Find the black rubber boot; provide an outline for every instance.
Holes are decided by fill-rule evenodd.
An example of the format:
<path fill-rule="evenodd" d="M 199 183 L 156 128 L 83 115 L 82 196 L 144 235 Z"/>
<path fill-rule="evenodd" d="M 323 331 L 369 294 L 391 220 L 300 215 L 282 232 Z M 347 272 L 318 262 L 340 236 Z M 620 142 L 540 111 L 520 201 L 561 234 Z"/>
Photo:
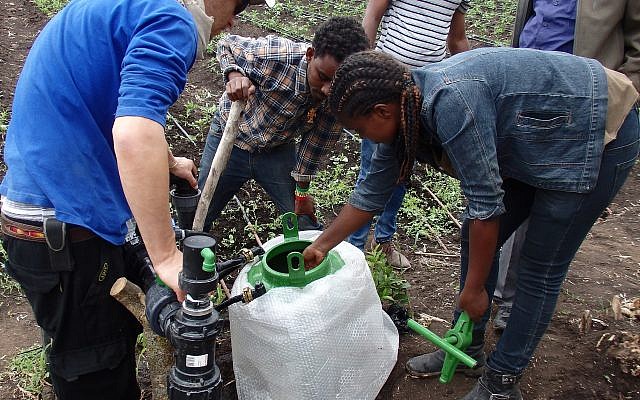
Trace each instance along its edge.
<path fill-rule="evenodd" d="M 522 400 L 522 395 L 519 386 L 521 375 L 517 375 L 503 374 L 486 366 L 482 375 L 474 387 L 462 400 Z"/>
<path fill-rule="evenodd" d="M 446 354 L 444 350 L 440 349 L 433 352 L 414 357 L 408 360 L 405 366 L 407 373 L 414 377 L 432 377 L 439 376 L 441 372 Z M 476 360 L 477 364 L 475 368 L 471 369 L 462 363 L 458 363 L 456 370 L 462 372 L 468 376 L 477 377 L 481 375 L 486 361 L 484 350 L 484 343 L 480 343 L 475 345 L 470 345 L 464 352 Z"/>

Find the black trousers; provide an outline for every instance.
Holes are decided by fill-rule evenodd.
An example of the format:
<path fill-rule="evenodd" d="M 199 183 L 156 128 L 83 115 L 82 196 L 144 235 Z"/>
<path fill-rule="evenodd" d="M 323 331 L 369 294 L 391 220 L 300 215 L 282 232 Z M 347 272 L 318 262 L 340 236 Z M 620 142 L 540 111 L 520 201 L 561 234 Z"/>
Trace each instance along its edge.
<path fill-rule="evenodd" d="M 5 269 L 22 287 L 30 303 L 38 323 L 42 329 L 52 384 L 59 400 L 101 400 L 139 400 L 140 392 L 136 379 L 135 345 L 137 336 L 142 330 L 136 319 L 119 303 L 108 294 L 116 278 L 126 275 L 127 265 L 122 247 L 113 245 L 97 237 L 80 242 L 69 243 L 74 264 L 71 271 L 57 271 L 52 268 L 46 243 L 27 241 L 5 236 L 2 241 L 8 256 Z"/>

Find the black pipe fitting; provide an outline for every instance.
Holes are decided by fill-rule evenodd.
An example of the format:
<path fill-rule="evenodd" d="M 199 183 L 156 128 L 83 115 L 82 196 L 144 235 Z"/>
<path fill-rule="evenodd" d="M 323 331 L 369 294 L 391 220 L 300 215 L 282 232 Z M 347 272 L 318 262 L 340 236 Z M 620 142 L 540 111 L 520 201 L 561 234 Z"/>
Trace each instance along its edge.
<path fill-rule="evenodd" d="M 206 235 L 194 235 L 186 238 L 183 242 L 183 269 L 179 277 L 179 285 L 181 289 L 190 294 L 193 298 L 205 296 L 216 289 L 219 278 L 216 269 L 210 272 L 203 269 L 203 257 L 200 252 L 207 247 L 215 253 L 216 241 L 213 237 Z"/>
<path fill-rule="evenodd" d="M 179 178 L 172 174 L 170 174 L 170 185 L 172 188 L 170 191 L 170 197 L 172 205 L 176 212 L 179 227 L 183 229 L 191 229 L 192 227 L 200 197 L 200 190 L 192 188 L 186 180 Z"/>
<path fill-rule="evenodd" d="M 205 249 L 215 250 L 216 240 L 206 235 L 194 235 L 186 238 L 183 242 L 183 269 L 179 277 L 179 287 L 187 293 L 185 300 L 168 325 L 167 336 L 175 350 L 175 364 L 171 369 L 167 378 L 168 395 L 171 400 L 198 400 L 221 399 L 222 383 L 219 369 L 215 363 L 216 338 L 222 326 L 219 314 L 208 297 L 208 293 L 216 289 L 219 277 L 215 267 L 209 270 L 203 267 L 204 258 L 201 253 Z"/>
<path fill-rule="evenodd" d="M 181 306 L 177 299 L 175 292 L 168 287 L 159 285 L 156 283 L 150 287 L 146 293 L 145 300 L 145 313 L 148 321 L 153 331 L 160 336 L 168 337 L 168 328 L 171 321 Z"/>
<path fill-rule="evenodd" d="M 226 301 L 215 308 L 209 298 L 209 293 L 215 290 L 220 279 L 256 256 L 264 254 L 262 247 L 255 247 L 250 250 L 244 249 L 236 259 L 205 266 L 202 251 L 206 249 L 215 250 L 216 240 L 210 235 L 182 229 L 175 229 L 177 240 L 183 239 L 183 269 L 179 276 L 179 286 L 186 294 L 185 302 L 179 304 L 174 291 L 154 281 L 146 286 L 146 316 L 154 332 L 167 338 L 174 348 L 175 362 L 167 377 L 167 389 L 170 400 L 220 400 L 222 391 L 222 381 L 219 369 L 215 362 L 216 339 L 222 328 L 219 311 L 236 302 L 242 301 L 246 303 L 267 292 L 263 284 L 257 284 L 254 290 L 245 289 L 242 294 Z M 155 273 L 148 274 L 153 269 L 149 262 L 144 279 L 155 278 Z M 207 262 L 216 261 L 213 257 Z"/>
<path fill-rule="evenodd" d="M 243 294 L 237 295 L 226 300 L 221 303 L 214 308 L 219 312 L 227 308 L 231 305 L 237 303 L 241 301 L 246 304 L 255 299 L 265 294 L 266 292 L 266 288 L 263 283 L 258 282 L 253 290 L 246 288 L 243 290 Z"/>

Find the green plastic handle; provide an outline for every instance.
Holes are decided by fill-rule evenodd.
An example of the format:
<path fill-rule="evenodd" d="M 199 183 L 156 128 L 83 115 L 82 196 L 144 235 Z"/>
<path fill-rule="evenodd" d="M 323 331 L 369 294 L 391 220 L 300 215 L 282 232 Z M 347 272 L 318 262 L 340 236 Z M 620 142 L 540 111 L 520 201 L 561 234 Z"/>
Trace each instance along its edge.
<path fill-rule="evenodd" d="M 289 212 L 282 215 L 281 219 L 283 230 L 284 238 L 284 242 L 288 242 L 294 240 L 299 240 L 297 215 L 293 212 Z"/>
<path fill-rule="evenodd" d="M 419 324 L 414 319 L 408 319 L 407 326 L 414 331 L 427 339 L 446 352 L 446 354 L 439 380 L 442 383 L 449 383 L 452 379 L 458 363 L 462 362 L 470 368 L 474 368 L 477 364 L 476 360 L 467 355 L 464 351 L 470 345 L 472 337 L 473 323 L 466 312 L 463 312 L 456 323 L 456 325 L 445 334 L 443 339 L 425 327 Z"/>
<path fill-rule="evenodd" d="M 292 252 L 287 255 L 287 263 L 289 275 L 291 281 L 296 282 L 304 282 L 305 276 L 304 259 L 302 253 L 298 252 Z"/>
<path fill-rule="evenodd" d="M 445 334 L 444 339 L 453 344 L 461 351 L 465 351 L 472 342 L 473 323 L 466 312 L 462 312 L 457 321 L 454 327 Z M 451 381 L 459 362 L 461 361 L 470 368 L 475 368 L 477 362 L 463 352 L 461 358 L 459 353 L 447 352 L 440 375 L 439 381 L 442 383 L 447 383 Z M 469 360 L 473 361 L 472 364 Z"/>

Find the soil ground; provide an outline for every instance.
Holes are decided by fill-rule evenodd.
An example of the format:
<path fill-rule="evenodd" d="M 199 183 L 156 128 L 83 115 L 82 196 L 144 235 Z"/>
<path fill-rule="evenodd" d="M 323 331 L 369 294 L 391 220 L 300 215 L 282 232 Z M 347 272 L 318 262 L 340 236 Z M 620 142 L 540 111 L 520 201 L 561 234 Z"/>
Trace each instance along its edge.
<path fill-rule="evenodd" d="M 559 300 L 554 318 L 522 380 L 522 391 L 526 399 L 640 399 L 640 378 L 622 372 L 618 362 L 609 356 L 604 344 L 597 345 L 604 334 L 640 333 L 639 322 L 626 319 L 614 321 L 609 303 L 615 294 L 632 297 L 640 294 L 640 165 L 636 165 L 624 187 L 610 206 L 610 212 L 595 225 L 573 262 Z M 457 253 L 457 237 L 442 238 L 449 251 L 444 251 L 438 243 L 422 242 L 424 251 L 416 251 L 410 238 L 405 238 L 401 229 L 396 242 L 412 261 L 412 268 L 404 272 L 404 276 L 411 284 L 411 309 L 418 315 L 422 313 L 448 319 L 453 308 L 458 284 L 458 257 L 429 257 L 418 253 L 427 252 Z M 3 0 L 0 4 L 0 103 L 4 110 L 9 110 L 17 77 L 31 43 L 47 19 L 28 0 Z M 474 385 L 474 380 L 459 374 L 450 385 L 439 384 L 436 379 L 412 379 L 404 373 L 404 364 L 408 358 L 435 349 L 425 340 L 413 334 L 401 335 L 397 364 L 377 399 L 456 399 L 461 397 Z M 28 303 L 20 294 L 12 293 L 0 298 L 0 371 L 5 369 L 8 361 L 20 351 L 40 341 L 39 330 L 32 317 Z M 217 98 L 222 88 L 221 79 L 209 69 L 212 61 L 210 56 L 192 70 L 185 93 L 171 111 L 173 115 L 182 115 L 188 100 L 198 101 L 199 90 L 206 88 Z M 225 382 L 225 399 L 235 399 L 228 330 L 221 338 L 218 350 L 218 360 Z M 195 146 L 185 139 L 175 126 L 167 132 L 175 154 L 199 160 L 205 132 L 200 132 Z M 267 204 L 263 209 L 255 210 L 256 216 L 265 220 L 276 215 L 260 188 L 250 184 L 240 196 L 241 202 L 251 197 Z M 593 317 L 603 320 L 608 326 L 585 333 L 580 332 L 578 322 L 584 310 L 590 310 Z M 214 233 L 221 235 L 230 231 L 243 232 L 245 224 L 240 213 L 215 227 Z M 0 399 L 30 398 L 18 390 L 15 383 L 5 379 L 0 380 Z M 355 166 L 358 162 L 358 147 L 346 137 L 343 151 Z M 266 33 L 250 25 L 240 24 L 233 31 L 248 36 L 258 36 Z M 434 322 L 430 328 L 441 335 L 449 328 L 444 324 Z M 486 350 L 490 351 L 498 337 L 490 332 Z M 323 219 L 329 223 L 334 215 L 327 213 Z"/>

